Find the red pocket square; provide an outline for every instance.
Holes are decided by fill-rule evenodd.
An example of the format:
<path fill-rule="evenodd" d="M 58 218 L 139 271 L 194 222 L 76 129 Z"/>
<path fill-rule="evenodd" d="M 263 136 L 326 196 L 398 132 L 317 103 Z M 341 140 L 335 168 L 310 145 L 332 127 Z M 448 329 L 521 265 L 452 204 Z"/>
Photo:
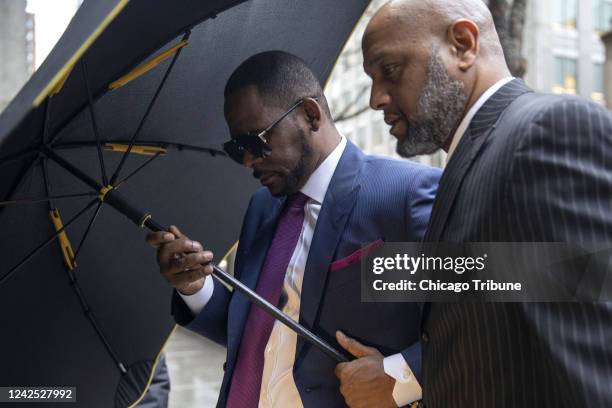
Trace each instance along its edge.
<path fill-rule="evenodd" d="M 339 260 L 334 261 L 330 266 L 330 271 L 333 272 L 346 267 L 350 265 L 359 261 L 373 251 L 381 247 L 384 243 L 383 239 L 379 239 L 357 250 L 348 256 Z"/>

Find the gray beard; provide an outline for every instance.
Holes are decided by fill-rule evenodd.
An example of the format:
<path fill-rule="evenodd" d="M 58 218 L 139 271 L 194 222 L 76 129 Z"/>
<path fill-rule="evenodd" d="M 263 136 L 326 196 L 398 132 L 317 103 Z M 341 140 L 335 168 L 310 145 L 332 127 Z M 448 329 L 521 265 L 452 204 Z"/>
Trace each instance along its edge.
<path fill-rule="evenodd" d="M 433 154 L 445 145 L 454 130 L 462 118 L 468 98 L 463 91 L 465 87 L 463 83 L 450 77 L 442 59 L 439 55 L 438 49 L 434 49 L 430 55 L 428 66 L 427 79 L 417 105 L 417 114 L 410 120 L 405 139 L 397 144 L 396 150 L 399 155 L 407 158 L 419 155 L 426 155 Z"/>

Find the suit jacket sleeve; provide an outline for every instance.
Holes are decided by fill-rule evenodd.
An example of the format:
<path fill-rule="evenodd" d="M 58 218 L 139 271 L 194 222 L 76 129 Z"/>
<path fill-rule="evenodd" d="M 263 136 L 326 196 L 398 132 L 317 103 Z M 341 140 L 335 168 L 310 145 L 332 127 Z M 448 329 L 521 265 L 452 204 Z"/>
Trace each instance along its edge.
<path fill-rule="evenodd" d="M 523 221 L 513 227 L 508 220 L 507 227 L 513 241 L 580 242 L 612 243 L 612 115 L 601 107 L 576 98 L 556 99 L 529 123 L 523 124 L 513 160 L 511 175 L 506 189 L 509 219 Z M 576 406 L 612 406 L 612 389 L 609 384 L 612 377 L 612 303 L 523 303 L 520 310 L 535 333 L 537 343 L 546 357 L 551 375 L 556 376 L 556 392 L 563 393 L 562 398 Z"/>
<path fill-rule="evenodd" d="M 174 290 L 172 301 L 172 313 L 177 324 L 208 338 L 217 343 L 225 346 L 227 342 L 227 312 L 231 297 L 231 293 L 225 286 L 214 279 L 214 286 L 213 295 L 204 308 L 197 316 L 194 316 L 188 307 L 178 293 Z"/>
<path fill-rule="evenodd" d="M 420 241 L 424 238 L 430 217 L 432 208 L 438 188 L 439 181 L 442 171 L 437 168 L 424 168 L 423 170 L 416 172 L 416 178 L 413 184 L 407 187 L 407 198 L 405 215 L 406 213 L 408 218 L 407 223 L 410 229 L 409 234 L 414 242 Z"/>

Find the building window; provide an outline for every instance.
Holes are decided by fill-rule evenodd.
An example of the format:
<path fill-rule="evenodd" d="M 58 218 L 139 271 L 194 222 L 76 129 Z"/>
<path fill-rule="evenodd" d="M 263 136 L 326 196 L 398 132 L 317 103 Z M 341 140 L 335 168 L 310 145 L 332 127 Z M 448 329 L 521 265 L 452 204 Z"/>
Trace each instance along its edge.
<path fill-rule="evenodd" d="M 591 95 L 592 99 L 600 103 L 604 103 L 604 64 L 595 63 L 593 67 L 593 91 Z"/>
<path fill-rule="evenodd" d="M 568 29 L 576 29 L 577 25 L 578 4 L 577 0 L 554 0 L 554 23 L 557 28 Z"/>
<path fill-rule="evenodd" d="M 596 31 L 601 32 L 606 32 L 612 29 L 612 0 L 593 0 L 593 24 Z"/>
<path fill-rule="evenodd" d="M 577 88 L 577 63 L 575 59 L 555 57 L 554 61 L 555 71 L 555 77 L 552 92 L 558 94 L 564 93 L 571 94 L 576 94 Z"/>

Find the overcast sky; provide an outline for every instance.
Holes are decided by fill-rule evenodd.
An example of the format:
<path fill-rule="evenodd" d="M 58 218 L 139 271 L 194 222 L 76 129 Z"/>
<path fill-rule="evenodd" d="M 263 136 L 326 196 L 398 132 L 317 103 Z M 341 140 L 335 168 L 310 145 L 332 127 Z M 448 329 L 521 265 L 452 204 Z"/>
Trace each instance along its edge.
<path fill-rule="evenodd" d="M 78 8 L 80 0 L 27 0 L 27 11 L 35 14 L 35 26 L 36 56 L 35 60 L 36 68 L 40 66 L 48 54 L 59 39 Z"/>

